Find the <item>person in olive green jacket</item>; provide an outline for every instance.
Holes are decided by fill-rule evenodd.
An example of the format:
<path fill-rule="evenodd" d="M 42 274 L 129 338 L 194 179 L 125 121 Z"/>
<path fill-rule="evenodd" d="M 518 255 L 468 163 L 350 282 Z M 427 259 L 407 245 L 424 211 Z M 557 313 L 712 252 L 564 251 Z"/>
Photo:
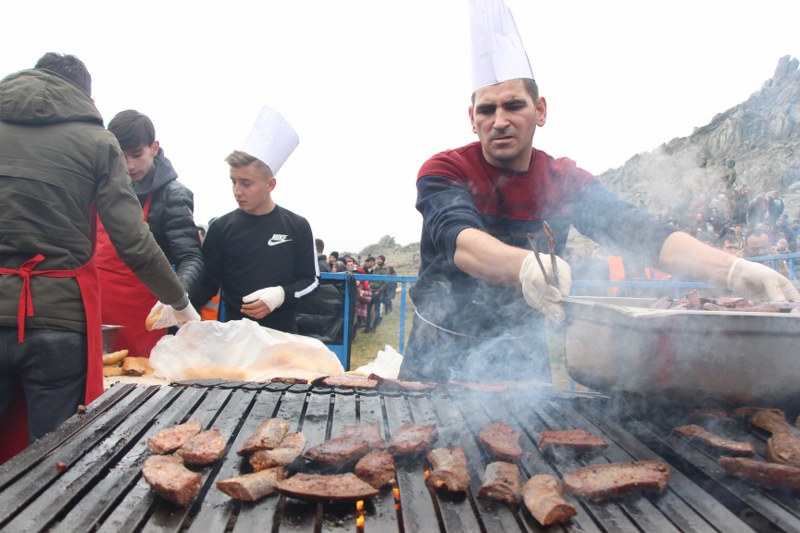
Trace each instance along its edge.
<path fill-rule="evenodd" d="M 91 76 L 77 57 L 48 53 L 37 62 L 36 68 L 7 75 L 0 84 L 0 431 L 8 431 L 1 418 L 9 419 L 10 406 L 21 383 L 27 403 L 29 437 L 31 441 L 52 430 L 74 413 L 79 404 L 90 401 L 102 392 L 100 320 L 95 272 L 93 266 L 95 208 L 122 260 L 165 305 L 177 324 L 199 318 L 170 264 L 143 221 L 142 208 L 132 190 L 123 154 L 115 137 L 103 127 L 103 120 L 91 97 Z"/>

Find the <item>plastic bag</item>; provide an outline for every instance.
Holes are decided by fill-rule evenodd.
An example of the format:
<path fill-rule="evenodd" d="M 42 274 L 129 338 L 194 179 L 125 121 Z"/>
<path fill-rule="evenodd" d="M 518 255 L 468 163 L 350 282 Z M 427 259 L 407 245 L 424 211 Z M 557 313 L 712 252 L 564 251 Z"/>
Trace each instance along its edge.
<path fill-rule="evenodd" d="M 375 360 L 357 368 L 354 372 L 365 375 L 374 374 L 384 378 L 393 379 L 397 379 L 403 359 L 402 355 L 389 345 L 385 345 L 384 350 L 378 352 Z"/>
<path fill-rule="evenodd" d="M 274 377 L 291 377 L 312 379 L 323 376 L 341 374 L 344 370 L 336 355 L 319 340 L 262 327 L 257 322 L 247 319 L 224 322 L 200 321 L 190 322 L 181 327 L 175 335 L 167 335 L 160 339 L 151 352 L 150 361 L 156 375 L 172 381 L 216 378 L 245 381 L 267 381 Z"/>

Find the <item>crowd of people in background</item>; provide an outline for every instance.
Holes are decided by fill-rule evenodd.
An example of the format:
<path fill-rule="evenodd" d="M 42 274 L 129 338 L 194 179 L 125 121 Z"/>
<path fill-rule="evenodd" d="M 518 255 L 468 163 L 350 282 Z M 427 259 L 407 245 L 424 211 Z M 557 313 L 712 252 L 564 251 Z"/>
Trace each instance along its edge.
<path fill-rule="evenodd" d="M 714 192 L 708 189 L 697 192 L 685 191 L 672 206 L 660 216 L 667 222 L 701 241 L 739 257 L 750 258 L 788 254 L 800 252 L 800 211 L 792 217 L 786 212 L 781 189 L 775 189 L 752 195 L 746 184 L 735 186 L 734 162 L 729 162 L 720 188 Z M 615 255 L 610 251 L 596 245 L 592 250 L 567 248 L 564 257 L 571 264 L 574 279 L 619 281 L 623 279 L 668 279 L 669 276 L 645 265 L 635 265 L 635 261 Z M 789 273 L 788 261 L 782 259 L 767 263 L 787 277 Z M 644 199 L 638 193 L 635 200 L 641 207 L 645 207 Z"/>

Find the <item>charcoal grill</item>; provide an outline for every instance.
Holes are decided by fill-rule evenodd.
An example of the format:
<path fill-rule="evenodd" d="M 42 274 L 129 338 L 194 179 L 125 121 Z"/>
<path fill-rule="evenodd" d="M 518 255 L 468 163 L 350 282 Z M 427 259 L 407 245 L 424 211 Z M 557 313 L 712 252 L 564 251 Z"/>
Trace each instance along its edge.
<path fill-rule="evenodd" d="M 677 439 L 670 428 L 687 421 L 688 411 L 654 411 L 623 398 L 614 399 L 590 393 L 563 394 L 547 389 L 525 391 L 485 392 L 453 387 L 424 392 L 395 392 L 298 385 L 207 381 L 177 383 L 166 387 L 120 384 L 113 386 L 93 404 L 0 468 L 0 527 L 5 531 L 220 531 L 368 531 L 393 532 L 538 531 L 542 529 L 527 511 L 476 496 L 488 458 L 475 436 L 481 427 L 493 421 L 505 421 L 523 432 L 523 479 L 538 472 L 559 475 L 585 464 L 655 459 L 666 461 L 672 469 L 668 489 L 661 495 L 637 495 L 598 504 L 571 498 L 579 513 L 563 528 L 568 531 L 800 531 L 800 502 L 793 494 L 760 489 L 725 475 L 715 462 L 716 455 L 700 445 Z M 253 503 L 236 502 L 215 488 L 214 481 L 248 471 L 248 464 L 234 452 L 265 417 L 282 416 L 308 437 L 309 447 L 339 433 L 343 425 L 359 422 L 379 422 L 387 439 L 395 428 L 406 422 L 436 424 L 440 434 L 438 445 L 461 445 L 467 455 L 472 475 L 471 490 L 461 498 L 430 492 L 425 484 L 426 459 L 399 461 L 396 487 L 363 502 L 311 503 L 274 495 Z M 190 508 L 180 508 L 153 495 L 140 474 L 147 454 L 146 439 L 161 429 L 192 418 L 201 418 L 206 427 L 215 427 L 230 438 L 224 459 L 202 470 L 203 490 Z M 610 445 L 601 455 L 588 459 L 541 455 L 534 446 L 540 430 L 582 428 L 608 440 Z M 755 444 L 763 458 L 766 435 L 739 423 L 732 429 Z"/>

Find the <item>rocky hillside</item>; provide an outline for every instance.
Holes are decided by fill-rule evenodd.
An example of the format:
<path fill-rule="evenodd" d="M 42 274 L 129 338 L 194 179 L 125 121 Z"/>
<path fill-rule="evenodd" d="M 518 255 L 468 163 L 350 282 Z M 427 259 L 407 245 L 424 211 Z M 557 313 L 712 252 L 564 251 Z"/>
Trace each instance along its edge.
<path fill-rule="evenodd" d="M 735 188 L 747 185 L 751 196 L 776 189 L 782 189 L 786 213 L 793 218 L 800 212 L 800 72 L 798 59 L 786 56 L 779 59 L 774 75 L 746 101 L 715 116 L 710 123 L 695 130 L 690 136 L 672 139 L 651 152 L 636 154 L 621 167 L 607 171 L 599 176 L 611 189 L 631 200 L 642 204 L 654 214 L 664 213 L 679 201 L 680 194 L 716 193 L 724 187 L 723 177 L 734 170 L 736 174 Z M 360 253 L 362 257 L 383 253 L 401 275 L 417 275 L 419 262 L 419 242 L 399 247 L 388 234 L 376 244 L 367 247 Z M 591 242 L 573 231 L 570 236 L 574 247 L 590 246 Z"/>
<path fill-rule="evenodd" d="M 746 183 L 751 195 L 776 189 L 783 189 L 787 213 L 793 217 L 798 211 L 800 194 L 800 75 L 798 59 L 785 56 L 779 60 L 773 76 L 746 101 L 715 116 L 710 123 L 695 130 L 690 136 L 673 139 L 651 152 L 634 155 L 621 167 L 607 171 L 599 176 L 612 189 L 629 198 L 641 199 L 653 213 L 659 213 L 669 209 L 680 193 L 718 192 L 723 184 L 722 178 L 729 170 L 730 162 L 735 162 L 736 179 L 735 188 Z"/>

